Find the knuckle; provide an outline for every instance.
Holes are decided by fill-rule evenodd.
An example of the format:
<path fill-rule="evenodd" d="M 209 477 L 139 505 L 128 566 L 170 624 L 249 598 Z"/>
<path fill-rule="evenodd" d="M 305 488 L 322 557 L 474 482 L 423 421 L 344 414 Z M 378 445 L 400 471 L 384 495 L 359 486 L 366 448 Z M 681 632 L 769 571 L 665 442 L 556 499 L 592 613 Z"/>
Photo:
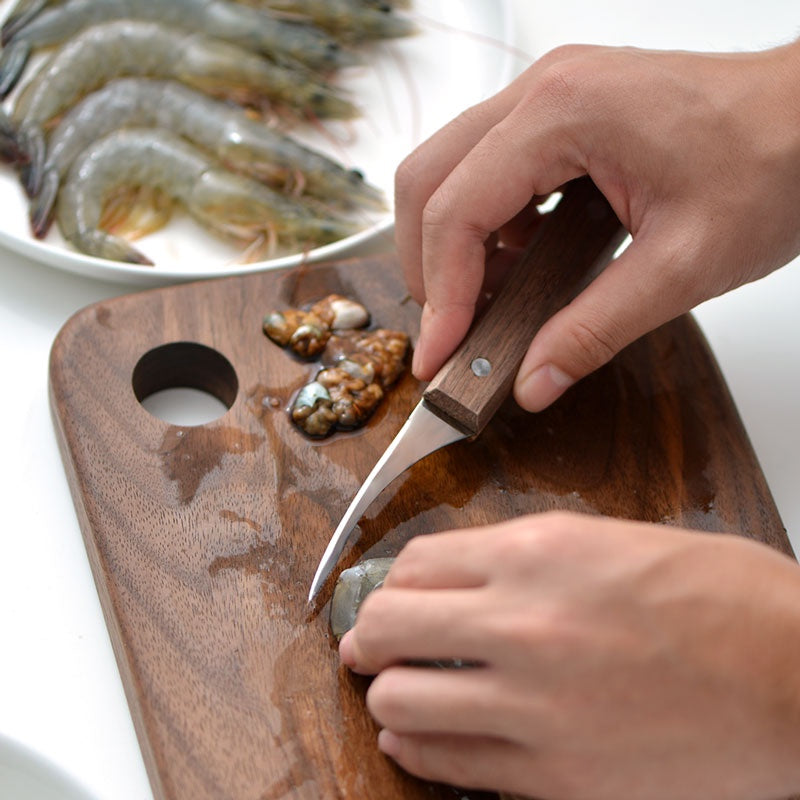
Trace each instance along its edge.
<path fill-rule="evenodd" d="M 544 70 L 536 87 L 536 91 L 539 97 L 555 108 L 563 110 L 572 107 L 576 102 L 583 88 L 584 83 L 581 70 L 572 59 L 568 61 L 560 61 L 549 66 Z"/>
<path fill-rule="evenodd" d="M 429 199 L 423 208 L 421 220 L 421 226 L 423 238 L 429 237 L 432 235 L 436 235 L 445 228 L 451 215 L 450 205 L 446 190 L 443 190 L 441 186 Z"/>
<path fill-rule="evenodd" d="M 386 626 L 386 610 L 381 591 L 377 589 L 366 597 L 358 610 L 356 622 L 359 657 L 365 666 L 374 666 L 380 663 L 380 657 L 384 644 Z"/>
<path fill-rule="evenodd" d="M 376 589 L 368 594 L 364 599 L 359 609 L 357 619 L 359 630 L 359 638 L 363 643 L 372 642 L 379 636 L 384 624 L 384 620 L 388 610 L 384 592 L 380 589 Z"/>
<path fill-rule="evenodd" d="M 381 726 L 400 731 L 408 729 L 410 721 L 409 705 L 402 690 L 402 684 L 398 678 L 397 670 L 387 669 L 376 676 L 367 692 L 366 701 L 368 710 L 372 716 Z"/>
<path fill-rule="evenodd" d="M 557 524 L 559 519 L 568 516 L 566 512 L 551 511 L 543 513 L 528 515 L 517 519 L 504 527 L 503 534 L 494 539 L 498 547 L 502 548 L 506 556 L 521 556 L 527 553 L 534 554 L 539 550 L 543 536 Z"/>
<path fill-rule="evenodd" d="M 566 62 L 589 53 L 597 52 L 598 47 L 594 45 L 567 43 L 556 46 L 551 49 L 542 56 L 539 60 L 539 64 L 553 64 Z"/>
<path fill-rule="evenodd" d="M 421 228 L 423 240 L 429 242 L 436 242 L 441 245 L 458 241 L 464 241 L 470 246 L 474 245 L 483 248 L 485 241 L 491 232 L 485 229 L 480 223 L 470 219 L 470 210 L 463 207 L 463 197 L 459 196 L 449 182 L 445 181 L 429 198 L 423 209 L 421 219 Z"/>
<path fill-rule="evenodd" d="M 418 542 L 419 537 L 415 537 L 405 545 L 396 558 L 384 581 L 384 586 L 412 586 L 417 584 L 420 573 L 424 571 L 426 565 L 424 544 Z"/>
<path fill-rule="evenodd" d="M 452 554 L 454 545 L 451 541 L 463 536 L 464 531 L 451 531 L 429 534 L 420 534 L 407 541 L 395 559 L 387 575 L 382 588 L 386 590 L 422 588 L 430 588 L 432 580 L 435 581 L 442 565 L 447 562 L 447 554 Z"/>
<path fill-rule="evenodd" d="M 569 557 L 574 547 L 582 540 L 587 516 L 564 510 L 557 510 L 547 512 L 536 517 L 532 538 L 539 558 L 554 559 Z"/>
<path fill-rule="evenodd" d="M 575 513 L 564 510 L 552 510 L 542 513 L 536 517 L 540 534 L 545 536 L 549 535 L 561 537 L 567 531 L 574 529 L 578 517 Z"/>
<path fill-rule="evenodd" d="M 423 236 L 434 234 L 434 235 L 451 224 L 454 216 L 454 205 L 456 199 L 451 191 L 447 182 L 445 180 L 429 198 L 422 210 L 422 226 Z"/>
<path fill-rule="evenodd" d="M 413 561 L 420 558 L 424 559 L 428 543 L 423 535 L 418 535 L 413 537 L 404 545 L 398 558 L 405 562 L 409 561 Z"/>
<path fill-rule="evenodd" d="M 515 526 L 494 540 L 494 548 L 501 564 L 517 564 L 523 559 L 535 554 L 534 546 L 535 541 L 531 530 Z"/>
<path fill-rule="evenodd" d="M 607 59 L 619 53 L 619 49 L 582 45 L 563 45 L 552 50 L 540 59 L 538 63 L 539 75 L 530 90 L 537 98 L 537 107 L 541 104 L 551 107 L 554 112 L 567 113 L 572 109 L 580 109 L 583 113 L 588 108 L 596 109 L 600 101 L 607 102 L 607 81 L 603 81 L 603 74 L 607 72 Z"/>
<path fill-rule="evenodd" d="M 624 337 L 613 319 L 602 318 L 596 313 L 580 319 L 576 319 L 568 333 L 572 346 L 572 358 L 581 374 L 585 374 L 608 362 L 622 347 L 625 343 Z M 572 374 L 572 370 L 567 371 Z"/>
<path fill-rule="evenodd" d="M 495 555 L 497 562 L 510 565 L 513 570 L 519 569 L 525 574 L 540 564 L 551 559 L 563 549 L 565 543 L 578 528 L 579 516 L 571 512 L 558 510 L 522 517 L 504 531 L 503 535 L 494 538 Z"/>

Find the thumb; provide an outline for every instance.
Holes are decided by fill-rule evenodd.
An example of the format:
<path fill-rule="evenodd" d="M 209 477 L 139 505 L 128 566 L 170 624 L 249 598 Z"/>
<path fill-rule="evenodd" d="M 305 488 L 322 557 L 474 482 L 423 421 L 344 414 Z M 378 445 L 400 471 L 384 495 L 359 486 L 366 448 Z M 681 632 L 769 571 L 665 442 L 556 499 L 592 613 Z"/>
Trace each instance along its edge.
<path fill-rule="evenodd" d="M 691 262 L 683 248 L 662 246 L 670 237 L 638 238 L 598 276 L 569 304 L 550 319 L 540 330 L 529 347 L 515 380 L 514 395 L 518 403 L 528 411 L 540 411 L 547 407 L 574 383 L 607 362 L 623 348 L 644 334 L 688 310 L 703 299 L 694 276 L 686 268 Z"/>

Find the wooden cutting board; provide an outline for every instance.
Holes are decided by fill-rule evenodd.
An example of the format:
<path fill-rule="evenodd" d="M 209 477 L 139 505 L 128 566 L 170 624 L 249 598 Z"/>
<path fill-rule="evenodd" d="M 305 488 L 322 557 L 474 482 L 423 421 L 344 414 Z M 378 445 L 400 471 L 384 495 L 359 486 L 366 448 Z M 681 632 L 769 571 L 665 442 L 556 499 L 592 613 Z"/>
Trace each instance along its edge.
<path fill-rule="evenodd" d="M 156 799 L 275 800 L 286 798 L 473 798 L 493 796 L 427 784 L 403 773 L 375 749 L 376 728 L 363 706 L 367 681 L 341 668 L 328 624 L 329 581 L 318 613 L 310 612 L 305 599 L 314 570 L 332 531 L 359 486 L 414 406 L 423 387 L 406 374 L 363 431 L 312 442 L 293 427 L 285 411 L 292 395 L 314 372 L 263 336 L 261 319 L 268 310 L 305 304 L 334 291 L 360 300 L 371 310 L 375 324 L 417 333 L 419 309 L 406 295 L 395 260 L 386 256 L 159 289 L 102 302 L 81 311 L 64 326 L 51 351 L 50 391 L 56 429 L 86 546 Z M 693 319 L 686 315 L 632 345 L 609 365 L 573 388 L 550 411 L 528 416 L 509 400 L 477 441 L 454 444 L 419 463 L 387 489 L 362 520 L 360 540 L 344 553 L 342 568 L 366 556 L 393 554 L 412 536 L 457 526 L 489 523 L 529 512 L 559 508 L 753 536 L 789 554 L 791 550 L 771 495 L 717 366 Z M 231 408 L 211 424 L 194 427 L 170 425 L 150 415 L 136 399 L 170 386 L 193 386 L 213 393 Z"/>

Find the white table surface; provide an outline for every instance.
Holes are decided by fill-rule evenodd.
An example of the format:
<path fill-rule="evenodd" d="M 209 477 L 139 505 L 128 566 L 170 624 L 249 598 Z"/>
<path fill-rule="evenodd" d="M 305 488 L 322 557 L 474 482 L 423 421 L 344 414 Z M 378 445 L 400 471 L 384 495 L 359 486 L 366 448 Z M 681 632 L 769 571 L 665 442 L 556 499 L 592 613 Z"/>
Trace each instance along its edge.
<path fill-rule="evenodd" d="M 137 289 L 68 274 L 0 249 L 0 338 L 3 362 L 0 395 L 0 506 L 5 520 L 0 533 L 0 732 L 56 762 L 101 800 L 148 800 L 152 798 L 55 440 L 47 400 L 47 360 L 52 340 L 70 315 L 87 304 Z M 800 550 L 800 432 L 795 410 L 800 409 L 800 265 L 797 261 L 769 277 L 705 304 L 696 313 L 725 375 L 795 548 Z M 517 46 L 534 57 L 558 44 L 574 41 L 689 49 L 753 49 L 784 42 L 800 32 L 800 7 L 795 0 L 764 0 L 760 3 L 732 4 L 726 0 L 607 0 L 603 4 L 590 0 L 513 0 L 510 4 L 517 27 Z"/>

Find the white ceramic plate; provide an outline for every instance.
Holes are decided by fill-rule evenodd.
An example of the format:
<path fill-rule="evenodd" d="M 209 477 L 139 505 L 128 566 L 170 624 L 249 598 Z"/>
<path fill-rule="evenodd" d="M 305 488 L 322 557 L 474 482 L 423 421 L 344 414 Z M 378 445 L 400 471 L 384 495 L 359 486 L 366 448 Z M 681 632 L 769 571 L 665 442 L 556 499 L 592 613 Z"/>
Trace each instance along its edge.
<path fill-rule="evenodd" d="M 305 254 L 295 254 L 251 264 L 237 262 L 240 252 L 203 231 L 190 218 L 177 215 L 164 230 L 139 240 L 140 249 L 156 262 L 156 267 L 140 267 L 84 256 L 66 245 L 54 228 L 42 242 L 29 235 L 26 200 L 10 167 L 0 166 L 0 244 L 50 266 L 98 278 L 142 285 L 154 285 L 183 280 L 222 276 L 295 265 L 303 261 L 343 256 L 356 247 L 379 237 L 391 238 L 393 215 L 391 207 L 394 169 L 408 152 L 463 109 L 493 94 L 511 78 L 517 64 L 512 45 L 510 12 L 506 0 L 414 0 L 408 14 L 418 23 L 419 35 L 374 45 L 367 65 L 348 69 L 338 83 L 350 91 L 364 113 L 356 122 L 326 124 L 327 136 L 305 127 L 293 133 L 347 165 L 361 169 L 369 182 L 384 190 L 390 207 L 387 213 L 365 218 L 365 228 L 355 235 Z M 0 15 L 5 16 L 11 5 L 10 0 L 0 2 Z"/>
<path fill-rule="evenodd" d="M 92 796 L 65 773 L 47 760 L 20 744 L 0 735 L 0 798 L 11 800 L 92 800 Z"/>

